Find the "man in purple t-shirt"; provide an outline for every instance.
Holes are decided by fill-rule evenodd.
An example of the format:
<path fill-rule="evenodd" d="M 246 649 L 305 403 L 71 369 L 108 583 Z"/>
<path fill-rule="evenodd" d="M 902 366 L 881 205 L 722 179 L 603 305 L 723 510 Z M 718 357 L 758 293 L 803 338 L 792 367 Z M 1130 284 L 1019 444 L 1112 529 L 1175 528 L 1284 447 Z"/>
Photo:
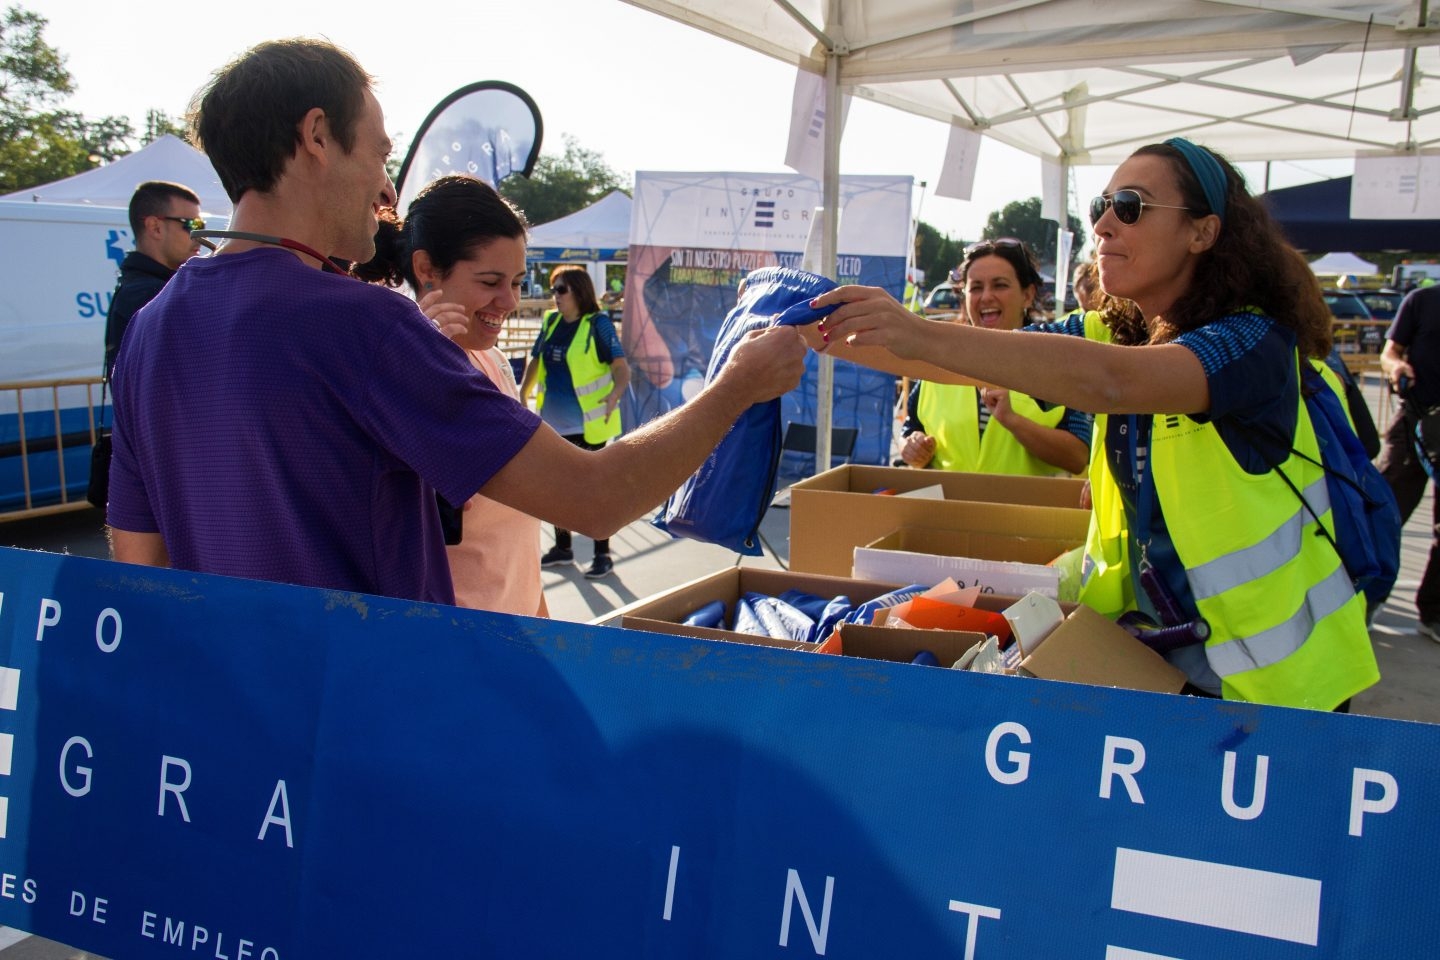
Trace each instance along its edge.
<path fill-rule="evenodd" d="M 392 147 L 366 72 L 347 54 L 324 41 L 295 40 L 261 43 L 219 72 L 200 100 L 194 129 L 234 204 L 230 241 L 211 259 L 190 261 L 132 323 L 115 366 L 114 458 L 107 518 L 116 560 L 441 602 L 454 601 L 434 494 L 461 504 L 477 493 L 590 537 L 605 537 L 658 504 L 701 464 L 742 411 L 798 385 L 806 347 L 793 329 L 775 328 L 742 344 L 719 379 L 680 410 L 593 454 L 573 447 L 475 371 L 459 350 L 406 297 L 335 273 L 331 258 L 362 262 L 373 256 L 378 211 L 397 199 L 384 166 Z"/>

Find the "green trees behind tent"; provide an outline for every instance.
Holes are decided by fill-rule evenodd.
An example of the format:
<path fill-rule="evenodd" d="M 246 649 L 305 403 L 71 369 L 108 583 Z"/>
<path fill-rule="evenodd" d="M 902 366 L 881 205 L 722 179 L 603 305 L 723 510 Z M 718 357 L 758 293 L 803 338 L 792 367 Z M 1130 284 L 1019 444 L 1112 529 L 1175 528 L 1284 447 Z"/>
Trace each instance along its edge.
<path fill-rule="evenodd" d="M 0 193 L 12 192 L 80 173 L 130 153 L 134 130 L 129 118 L 111 115 L 94 120 L 62 107 L 65 99 L 76 90 L 63 53 L 45 41 L 46 17 L 13 5 L 0 14 Z M 184 136 L 180 125 L 159 109 L 147 111 L 141 146 L 167 133 Z"/>

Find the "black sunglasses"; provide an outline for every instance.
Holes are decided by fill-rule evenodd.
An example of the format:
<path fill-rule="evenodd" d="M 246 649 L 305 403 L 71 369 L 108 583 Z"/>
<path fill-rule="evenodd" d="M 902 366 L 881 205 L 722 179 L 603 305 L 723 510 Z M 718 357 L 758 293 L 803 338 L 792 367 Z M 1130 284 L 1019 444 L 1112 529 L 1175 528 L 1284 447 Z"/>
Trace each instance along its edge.
<path fill-rule="evenodd" d="M 1179 209 L 1194 212 L 1185 206 L 1160 204 L 1143 200 L 1139 193 L 1133 190 L 1123 189 L 1108 196 L 1102 195 L 1094 197 L 1090 202 L 1089 215 L 1092 226 L 1096 226 L 1108 208 L 1113 210 L 1116 217 L 1122 224 L 1131 225 L 1137 223 L 1145 208 Z"/>
<path fill-rule="evenodd" d="M 1024 242 L 1016 238 L 1009 237 L 990 240 L 981 240 L 966 246 L 962 253 L 962 265 L 950 271 L 950 279 L 952 283 L 959 283 L 963 275 L 963 268 L 973 260 L 995 254 L 1001 250 L 1024 250 Z"/>
<path fill-rule="evenodd" d="M 563 284 L 558 284 L 552 287 L 552 293 L 557 296 L 567 294 L 570 292 L 570 288 Z"/>
<path fill-rule="evenodd" d="M 191 218 L 171 216 L 162 216 L 160 219 L 172 221 L 179 223 L 188 231 L 201 230 L 205 229 L 206 223 L 202 218 Z"/>
<path fill-rule="evenodd" d="M 991 240 L 982 240 L 971 244 L 964 248 L 962 256 L 966 259 L 972 259 L 976 257 L 989 255 L 997 250 L 1006 249 L 1023 249 L 1023 241 L 1016 238 L 1007 237 Z"/>

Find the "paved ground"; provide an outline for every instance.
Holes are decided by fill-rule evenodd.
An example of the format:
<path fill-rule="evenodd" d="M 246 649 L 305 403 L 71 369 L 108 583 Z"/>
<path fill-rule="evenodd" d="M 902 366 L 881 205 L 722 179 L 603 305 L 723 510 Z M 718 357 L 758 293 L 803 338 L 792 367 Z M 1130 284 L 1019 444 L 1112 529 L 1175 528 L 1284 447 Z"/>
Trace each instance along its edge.
<path fill-rule="evenodd" d="M 585 622 L 603 616 L 616 608 L 736 563 L 736 555 L 716 546 L 671 539 L 642 519 L 628 526 L 610 540 L 616 564 L 613 576 L 601 581 L 586 581 L 582 575 L 591 558 L 591 544 L 586 538 L 576 538 L 576 565 L 544 572 L 545 591 L 553 617 Z M 1427 559 L 1430 539 L 1430 505 L 1423 503 L 1403 532 L 1401 575 L 1391 599 L 1378 614 L 1371 633 L 1382 675 L 1381 683 L 1354 698 L 1354 713 L 1440 724 L 1440 645 L 1418 636 L 1413 595 Z M 87 511 L 0 525 L 0 544 L 101 558 L 106 556 L 100 511 Z M 66 946 L 0 927 L 0 960 L 85 960 L 91 956 Z M 770 510 L 761 529 L 771 548 L 763 557 L 740 559 L 741 564 L 774 568 L 788 561 L 788 510 Z M 1377 388 L 1371 383 L 1371 406 L 1379 407 Z"/>

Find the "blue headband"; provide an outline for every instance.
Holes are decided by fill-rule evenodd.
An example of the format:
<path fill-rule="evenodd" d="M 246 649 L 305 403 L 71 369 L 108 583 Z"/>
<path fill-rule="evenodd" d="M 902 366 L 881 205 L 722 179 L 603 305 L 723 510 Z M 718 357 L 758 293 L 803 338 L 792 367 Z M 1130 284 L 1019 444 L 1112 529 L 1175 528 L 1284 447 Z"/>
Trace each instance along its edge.
<path fill-rule="evenodd" d="M 1166 140 L 1165 144 L 1173 147 L 1181 153 L 1199 182 L 1211 212 L 1218 216 L 1223 224 L 1225 216 L 1227 177 L 1219 162 L 1211 152 L 1186 139 L 1177 137 Z"/>

